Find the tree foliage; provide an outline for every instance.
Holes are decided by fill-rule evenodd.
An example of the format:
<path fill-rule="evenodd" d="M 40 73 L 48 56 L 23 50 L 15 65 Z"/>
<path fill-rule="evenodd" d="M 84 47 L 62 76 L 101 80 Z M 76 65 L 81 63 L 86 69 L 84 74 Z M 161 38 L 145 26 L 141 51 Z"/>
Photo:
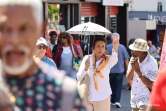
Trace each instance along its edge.
<path fill-rule="evenodd" d="M 56 20 L 57 18 L 58 20 L 59 12 L 59 8 L 57 7 L 53 4 L 48 4 L 48 16 L 51 20 L 54 16 Z"/>

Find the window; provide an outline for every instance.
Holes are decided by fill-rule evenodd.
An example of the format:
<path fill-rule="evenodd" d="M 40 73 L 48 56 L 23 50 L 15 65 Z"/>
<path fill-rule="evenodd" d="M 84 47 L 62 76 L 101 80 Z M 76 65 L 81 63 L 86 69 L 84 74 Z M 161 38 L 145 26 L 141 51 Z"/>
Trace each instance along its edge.
<path fill-rule="evenodd" d="M 117 32 L 117 17 L 115 16 L 111 16 L 111 20 L 110 18 L 111 22 L 110 20 L 111 28 L 111 32 L 114 32 L 112 33 Z"/>
<path fill-rule="evenodd" d="M 158 12 L 162 12 L 162 2 L 158 2 Z"/>
<path fill-rule="evenodd" d="M 85 23 L 90 21 L 94 23 L 95 23 L 95 17 L 86 17 L 82 16 L 81 19 L 81 23 Z"/>

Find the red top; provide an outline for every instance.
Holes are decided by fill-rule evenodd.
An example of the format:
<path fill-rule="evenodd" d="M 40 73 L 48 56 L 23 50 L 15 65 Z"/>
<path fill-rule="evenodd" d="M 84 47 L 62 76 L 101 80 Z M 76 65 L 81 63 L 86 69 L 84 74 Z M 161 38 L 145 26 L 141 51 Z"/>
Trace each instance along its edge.
<path fill-rule="evenodd" d="M 75 44 L 80 46 L 80 44 L 78 40 L 75 40 L 74 43 Z"/>
<path fill-rule="evenodd" d="M 150 100 L 151 98 L 151 103 L 155 109 L 159 110 L 163 110 L 165 111 L 166 109 L 166 82 L 165 84 L 166 80 L 166 70 L 165 68 L 161 70 L 158 75 L 157 79 L 154 84 L 152 90 L 151 96 Z"/>
<path fill-rule="evenodd" d="M 52 58 L 52 55 L 49 48 L 46 50 L 46 51 L 45 55 L 50 58 Z"/>

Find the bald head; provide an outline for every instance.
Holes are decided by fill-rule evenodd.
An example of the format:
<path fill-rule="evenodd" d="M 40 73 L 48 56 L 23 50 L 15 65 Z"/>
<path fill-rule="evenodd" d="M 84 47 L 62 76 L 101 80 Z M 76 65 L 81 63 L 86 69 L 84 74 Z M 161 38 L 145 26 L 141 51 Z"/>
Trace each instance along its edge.
<path fill-rule="evenodd" d="M 43 8 L 41 0 L 0 0 L 0 7 L 11 6 L 30 6 L 32 8 L 34 17 L 36 18 L 36 22 L 39 24 L 41 24 L 43 21 Z"/>

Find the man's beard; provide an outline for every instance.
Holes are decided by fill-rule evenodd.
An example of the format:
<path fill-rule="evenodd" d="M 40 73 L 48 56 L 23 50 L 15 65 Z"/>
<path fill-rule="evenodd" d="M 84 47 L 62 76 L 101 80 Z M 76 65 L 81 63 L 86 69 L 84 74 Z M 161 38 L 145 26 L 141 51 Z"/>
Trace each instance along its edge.
<path fill-rule="evenodd" d="M 10 45 L 5 47 L 2 49 L 2 67 L 7 74 L 14 75 L 19 75 L 23 73 L 29 69 L 32 63 L 32 59 L 31 61 L 28 57 L 30 53 L 30 49 L 27 47 L 23 45 L 19 46 L 15 47 L 17 46 Z M 16 50 L 16 49 L 23 52 L 25 57 L 25 59 L 22 65 L 18 66 L 11 66 L 6 63 L 5 55 L 6 57 L 7 53 L 7 52 L 14 50 Z"/>

